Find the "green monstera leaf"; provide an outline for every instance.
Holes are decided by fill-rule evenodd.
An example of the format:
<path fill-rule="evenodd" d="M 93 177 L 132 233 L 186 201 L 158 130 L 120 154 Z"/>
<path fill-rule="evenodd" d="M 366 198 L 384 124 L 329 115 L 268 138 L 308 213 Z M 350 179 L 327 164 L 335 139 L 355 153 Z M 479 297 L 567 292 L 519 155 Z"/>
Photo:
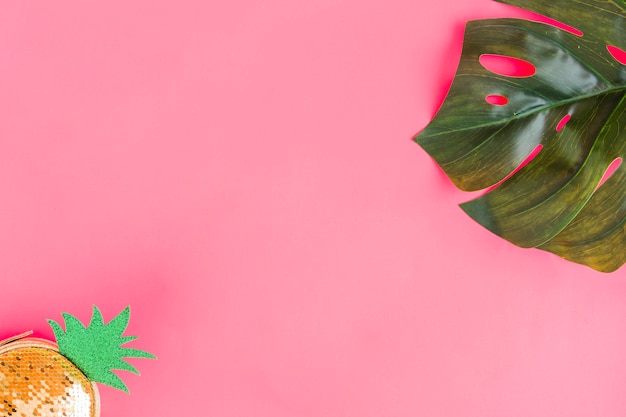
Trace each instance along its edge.
<path fill-rule="evenodd" d="M 495 0 L 540 14 L 563 24 L 554 25 L 519 19 L 498 19 L 469 22 L 466 28 L 463 50 L 458 70 L 445 101 L 432 121 L 415 139 L 435 160 L 458 187 L 466 191 L 488 189 L 484 195 L 461 205 L 464 211 L 487 229 L 521 247 L 536 247 L 604 272 L 615 271 L 625 263 L 626 255 L 626 163 L 622 163 L 626 149 L 626 67 L 621 61 L 626 42 L 626 4 L 624 0 Z M 515 71 L 488 69 L 487 58 L 508 60 L 514 64 Z M 599 187 L 608 167 L 618 165 L 618 169 Z"/>

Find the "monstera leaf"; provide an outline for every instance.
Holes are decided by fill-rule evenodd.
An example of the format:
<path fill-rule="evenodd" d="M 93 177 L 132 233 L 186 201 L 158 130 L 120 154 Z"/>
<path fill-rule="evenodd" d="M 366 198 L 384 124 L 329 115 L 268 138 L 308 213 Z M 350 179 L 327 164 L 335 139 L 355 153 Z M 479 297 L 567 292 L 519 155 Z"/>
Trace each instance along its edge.
<path fill-rule="evenodd" d="M 626 45 L 626 4 L 624 0 L 495 0 L 541 14 L 562 24 L 548 24 L 519 19 L 499 19 L 468 22 L 460 64 L 446 99 L 432 121 L 415 139 L 437 162 L 453 182 L 463 190 L 489 189 L 480 198 L 461 204 L 464 211 L 487 229 L 521 247 L 536 247 L 604 272 L 614 271 L 624 264 L 626 255 L 626 163 L 622 163 L 626 149 L 626 66 L 621 63 Z M 488 58 L 509 61 L 515 70 L 488 70 Z M 600 186 L 608 166 L 619 168 Z"/>

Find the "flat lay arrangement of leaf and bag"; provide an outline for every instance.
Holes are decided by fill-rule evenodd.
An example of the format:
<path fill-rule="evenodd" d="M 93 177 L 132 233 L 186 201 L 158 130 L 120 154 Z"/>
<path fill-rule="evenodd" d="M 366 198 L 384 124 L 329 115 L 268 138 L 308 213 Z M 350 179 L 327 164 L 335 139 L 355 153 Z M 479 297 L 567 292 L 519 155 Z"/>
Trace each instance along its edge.
<path fill-rule="evenodd" d="M 461 205 L 464 211 L 488 230 L 521 247 L 533 247 L 552 252 L 564 258 L 604 272 L 615 271 L 626 262 L 626 165 L 623 161 L 626 151 L 626 66 L 624 60 L 626 41 L 626 3 L 622 0 L 495 0 L 541 14 L 563 24 L 555 25 L 520 19 L 495 19 L 469 22 L 466 29 L 463 51 L 456 75 L 445 101 L 431 123 L 416 137 L 416 141 L 433 157 L 457 187 L 467 191 L 487 189 L 485 195 Z M 515 71 L 494 71 L 489 61 L 512 61 Z"/>

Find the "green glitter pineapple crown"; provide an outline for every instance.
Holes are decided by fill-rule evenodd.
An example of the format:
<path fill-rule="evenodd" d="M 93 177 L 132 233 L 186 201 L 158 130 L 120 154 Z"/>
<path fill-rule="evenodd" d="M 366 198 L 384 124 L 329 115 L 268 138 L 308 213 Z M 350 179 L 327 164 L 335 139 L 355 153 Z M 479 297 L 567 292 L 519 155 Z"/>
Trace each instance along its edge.
<path fill-rule="evenodd" d="M 94 304 L 92 317 L 89 326 L 85 327 L 77 318 L 67 313 L 62 314 L 65 322 L 66 330 L 53 320 L 47 320 L 53 330 L 60 353 L 73 363 L 92 381 L 100 383 L 128 392 L 127 385 L 111 370 L 125 370 L 139 375 L 139 370 L 122 358 L 146 358 L 157 359 L 154 355 L 138 349 L 121 347 L 125 344 L 136 339 L 136 336 L 123 336 L 130 318 L 130 307 L 126 308 L 109 322 L 105 324 L 100 310 Z"/>

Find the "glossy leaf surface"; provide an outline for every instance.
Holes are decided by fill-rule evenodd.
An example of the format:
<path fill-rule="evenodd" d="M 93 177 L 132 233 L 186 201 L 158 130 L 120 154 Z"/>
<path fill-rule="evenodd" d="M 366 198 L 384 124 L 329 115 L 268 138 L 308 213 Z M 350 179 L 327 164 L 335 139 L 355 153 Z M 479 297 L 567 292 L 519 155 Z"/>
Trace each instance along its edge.
<path fill-rule="evenodd" d="M 432 156 L 456 185 L 465 191 L 492 188 L 481 197 L 463 204 L 464 211 L 489 230 L 521 247 L 536 247 L 604 272 L 614 271 L 624 264 L 626 257 L 626 163 L 621 163 L 615 172 L 598 188 L 607 168 L 616 160 L 621 161 L 626 158 L 626 67 L 611 54 L 611 48 L 626 49 L 626 3 L 622 0 L 496 0 L 547 16 L 574 29 L 566 30 L 547 24 L 519 19 L 497 19 L 468 22 L 459 69 L 445 101 L 431 123 L 416 137 L 416 141 Z M 481 56 L 510 57 L 511 62 L 528 62 L 536 69 L 518 76 L 509 72 L 492 72 L 481 64 Z M 527 158 L 539 147 L 541 151 L 528 163 Z"/>

